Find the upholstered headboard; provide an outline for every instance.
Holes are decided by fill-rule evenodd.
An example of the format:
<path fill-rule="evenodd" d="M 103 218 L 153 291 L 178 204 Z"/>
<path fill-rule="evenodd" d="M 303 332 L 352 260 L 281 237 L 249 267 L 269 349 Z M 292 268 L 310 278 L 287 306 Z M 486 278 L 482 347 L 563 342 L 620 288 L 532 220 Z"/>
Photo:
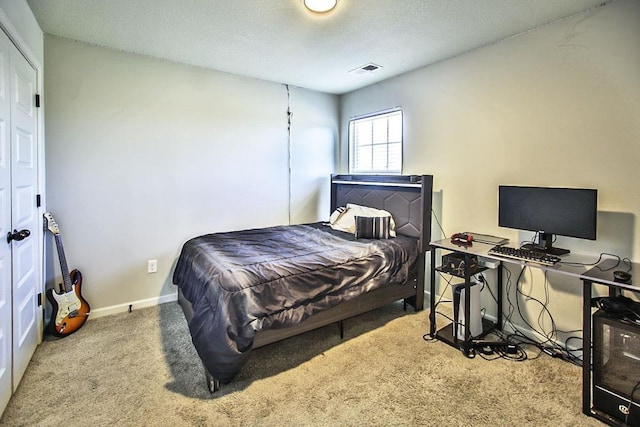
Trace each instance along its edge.
<path fill-rule="evenodd" d="M 389 211 L 393 216 L 398 234 L 414 237 L 420 239 L 420 246 L 422 251 L 426 250 L 431 239 L 431 219 L 433 176 L 429 175 L 333 175 L 331 181 L 331 211 L 348 203 L 352 203 Z"/>

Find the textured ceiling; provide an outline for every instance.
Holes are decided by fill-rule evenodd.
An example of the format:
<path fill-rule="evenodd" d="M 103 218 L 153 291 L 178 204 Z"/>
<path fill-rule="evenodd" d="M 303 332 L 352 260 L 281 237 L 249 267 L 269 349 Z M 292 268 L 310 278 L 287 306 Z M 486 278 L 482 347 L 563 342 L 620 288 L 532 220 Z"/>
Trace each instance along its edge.
<path fill-rule="evenodd" d="M 329 14 L 319 15 L 307 11 L 299 0 L 27 0 L 44 32 L 92 44 L 222 71 L 335 94 L 342 94 L 435 62 L 478 48 L 601 4 L 604 0 L 339 0 L 337 7 Z M 383 67 L 373 73 L 361 75 L 348 72 L 372 62 Z"/>

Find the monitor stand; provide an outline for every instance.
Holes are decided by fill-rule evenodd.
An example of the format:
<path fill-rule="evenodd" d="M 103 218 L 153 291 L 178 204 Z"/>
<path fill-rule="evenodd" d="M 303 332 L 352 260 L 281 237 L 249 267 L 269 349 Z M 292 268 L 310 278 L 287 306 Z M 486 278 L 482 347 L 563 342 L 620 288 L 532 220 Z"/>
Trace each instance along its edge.
<path fill-rule="evenodd" d="M 537 244 L 533 243 L 526 244 L 521 247 L 526 249 L 545 253 L 551 255 L 557 256 L 564 255 L 570 253 L 570 250 L 556 247 L 553 247 L 552 244 L 554 235 L 550 233 L 539 232 L 539 239 Z"/>

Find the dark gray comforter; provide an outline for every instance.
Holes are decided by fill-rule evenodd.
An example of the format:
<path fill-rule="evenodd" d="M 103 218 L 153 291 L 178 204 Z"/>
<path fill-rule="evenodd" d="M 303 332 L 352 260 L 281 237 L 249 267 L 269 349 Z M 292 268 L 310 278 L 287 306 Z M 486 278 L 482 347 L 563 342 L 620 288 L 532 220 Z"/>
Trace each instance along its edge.
<path fill-rule="evenodd" d="M 255 332 L 263 329 L 285 327 L 299 323 L 311 315 L 379 287 L 406 282 L 417 257 L 417 240 L 407 237 L 379 240 L 354 240 L 353 235 L 335 231 L 322 224 L 283 226 L 205 235 L 191 239 L 184 244 L 173 275 L 173 282 L 179 286 L 185 298 L 191 303 L 194 313 L 189 325 L 194 345 L 205 366 L 213 376 L 223 383 L 229 382 L 245 363 L 251 349 Z"/>

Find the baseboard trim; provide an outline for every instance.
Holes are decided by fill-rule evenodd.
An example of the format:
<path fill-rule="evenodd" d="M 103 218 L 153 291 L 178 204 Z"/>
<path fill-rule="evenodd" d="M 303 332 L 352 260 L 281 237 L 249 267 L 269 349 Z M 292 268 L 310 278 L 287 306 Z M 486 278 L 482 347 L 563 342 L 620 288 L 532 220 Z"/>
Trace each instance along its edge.
<path fill-rule="evenodd" d="M 115 314 L 127 312 L 131 309 L 132 310 L 150 307 L 162 304 L 164 303 L 177 301 L 177 292 L 174 293 L 157 297 L 134 301 L 122 304 L 99 308 L 97 309 L 92 309 L 90 313 L 89 319 L 97 318 Z"/>

